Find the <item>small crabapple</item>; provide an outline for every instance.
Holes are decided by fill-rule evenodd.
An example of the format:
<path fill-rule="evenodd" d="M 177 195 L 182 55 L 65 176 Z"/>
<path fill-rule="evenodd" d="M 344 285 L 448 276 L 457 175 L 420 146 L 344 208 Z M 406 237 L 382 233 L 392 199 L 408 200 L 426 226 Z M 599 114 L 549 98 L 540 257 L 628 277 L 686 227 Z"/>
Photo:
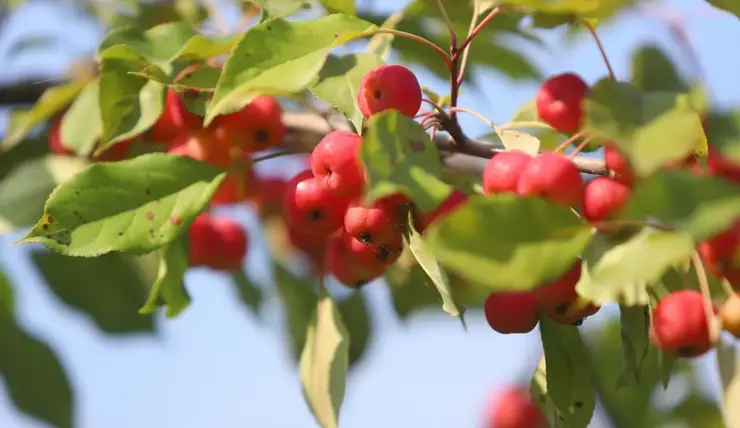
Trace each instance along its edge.
<path fill-rule="evenodd" d="M 583 193 L 583 180 L 579 170 L 571 160 L 560 154 L 548 151 L 539 154 L 527 164 L 520 176 L 517 187 L 517 193 L 522 196 L 540 196 L 556 204 L 571 206 L 575 206 L 581 201 Z"/>
<path fill-rule="evenodd" d="M 68 156 L 72 156 L 76 153 L 74 151 L 66 147 L 64 143 L 61 138 L 61 118 L 57 118 L 50 123 L 48 133 L 48 141 L 49 151 L 54 154 L 59 155 Z"/>
<path fill-rule="evenodd" d="M 563 73 L 549 78 L 541 85 L 535 100 L 537 114 L 540 119 L 562 133 L 572 133 L 578 131 L 582 122 L 582 102 L 587 95 L 589 90 L 587 83 L 579 76 L 573 73 Z"/>
<path fill-rule="evenodd" d="M 518 386 L 510 387 L 504 389 L 494 396 L 494 400 L 488 410 L 488 420 L 484 427 L 489 428 L 544 428 L 548 426 L 545 418 L 538 406 L 531 401 L 530 392 L 523 387 Z"/>
<path fill-rule="evenodd" d="M 398 237 L 402 236 L 404 223 L 403 208 L 408 200 L 403 194 L 397 194 L 381 198 L 370 204 L 364 204 L 360 198 L 350 204 L 345 214 L 344 221 L 344 228 L 348 234 L 366 245 L 377 243 L 384 243 L 394 241 Z"/>
<path fill-rule="evenodd" d="M 600 176 L 595 178 L 586 184 L 583 195 L 582 206 L 583 214 L 586 220 L 592 223 L 597 223 L 608 219 L 622 208 L 628 200 L 631 195 L 631 188 L 623 183 L 612 178 Z"/>
<path fill-rule="evenodd" d="M 349 131 L 334 131 L 324 136 L 314 149 L 310 158 L 311 169 L 318 183 L 330 193 L 336 196 L 353 198 L 361 196 L 365 185 L 364 173 L 359 160 L 359 150 L 362 143 L 362 137 Z"/>
<path fill-rule="evenodd" d="M 225 140 L 216 137 L 213 133 L 208 130 L 198 130 L 183 133 L 170 142 L 167 153 L 178 155 L 188 156 L 200 161 L 208 163 L 221 168 L 227 168 L 231 166 L 233 160 L 230 148 Z"/>
<path fill-rule="evenodd" d="M 238 203 L 256 194 L 256 177 L 251 166 L 244 166 L 228 173 L 225 179 L 211 198 L 211 205 L 225 205 Z"/>
<path fill-rule="evenodd" d="M 115 162 L 123 160 L 127 158 L 129 150 L 134 140 L 123 140 L 116 143 L 109 147 L 102 153 L 95 158 L 96 161 L 109 162 Z"/>
<path fill-rule="evenodd" d="M 582 266 L 582 262 L 579 258 L 574 264 L 563 276 L 556 280 L 543 285 L 533 290 L 537 302 L 541 309 L 551 318 L 557 322 L 562 324 L 569 325 L 576 323 L 580 320 L 596 313 L 600 308 L 591 304 L 587 304 L 583 307 L 579 307 L 582 301 L 582 299 L 576 291 L 576 287 L 581 277 Z"/>
<path fill-rule="evenodd" d="M 189 266 L 204 266 L 219 270 L 229 270 L 238 269 L 246 256 L 248 248 L 248 237 L 246 232 L 239 224 L 228 218 L 217 217 L 207 214 L 201 214 L 193 222 L 189 230 Z"/>
<path fill-rule="evenodd" d="M 287 180 L 280 178 L 271 178 L 256 177 L 256 192 L 251 199 L 254 205 L 256 211 L 260 216 L 264 217 L 276 214 L 282 213 L 284 195 L 287 185 Z"/>
<path fill-rule="evenodd" d="M 634 183 L 635 176 L 630 161 L 614 144 L 608 143 L 604 145 L 604 160 L 606 168 L 613 173 L 614 179 L 630 186 Z"/>
<path fill-rule="evenodd" d="M 403 234 L 388 237 L 385 241 L 375 242 L 371 244 L 364 243 L 345 231 L 343 235 L 346 250 L 363 266 L 373 271 L 380 269 L 384 269 L 398 260 L 403 252 Z"/>
<path fill-rule="evenodd" d="M 671 293 L 658 302 L 652 314 L 652 325 L 650 335 L 651 341 L 665 353 L 670 356 L 691 358 L 706 354 L 714 345 L 712 339 L 705 309 L 705 303 L 702 294 L 695 290 L 685 289 Z"/>
<path fill-rule="evenodd" d="M 414 117 L 420 109 L 422 98 L 422 91 L 419 83 L 414 73 L 408 68 L 398 65 L 383 65 L 367 73 L 361 82 L 357 97 L 357 102 L 360 110 L 365 118 L 369 118 L 373 115 L 389 109 L 397 110 L 409 117 Z"/>
<path fill-rule="evenodd" d="M 240 110 L 229 114 L 217 117 L 212 125 L 216 129 L 229 135 L 224 138 L 230 138 L 233 145 L 249 152 L 256 152 L 271 148 L 281 143 L 285 134 L 285 126 L 282 121 L 282 109 L 276 98 L 269 96 L 258 96 Z"/>
<path fill-rule="evenodd" d="M 732 294 L 724 303 L 719 314 L 723 329 L 731 334 L 736 338 L 740 338 L 740 294 Z"/>
<path fill-rule="evenodd" d="M 699 243 L 697 250 L 708 270 L 719 277 L 727 279 L 731 284 L 736 285 L 740 284 L 740 218 L 738 218 L 726 230 L 711 237 Z"/>
<path fill-rule="evenodd" d="M 342 227 L 346 210 L 349 204 L 350 199 L 333 196 L 321 186 L 310 170 L 305 170 L 297 175 L 287 184 L 283 202 L 284 218 L 291 226 L 316 236 L 327 237 Z"/>
<path fill-rule="evenodd" d="M 486 299 L 484 305 L 484 311 L 485 317 L 490 327 L 494 330 L 502 334 L 525 333 L 532 331 L 539 322 L 538 304 L 533 293 L 528 291 L 523 292 L 498 292 L 490 293 Z"/>
<path fill-rule="evenodd" d="M 740 165 L 726 158 L 712 146 L 708 146 L 707 171 L 710 174 L 724 179 L 728 181 L 740 184 Z"/>
<path fill-rule="evenodd" d="M 149 134 L 154 142 L 165 143 L 169 143 L 183 133 L 193 130 L 198 129 L 202 126 L 202 118 L 196 114 L 189 111 L 183 100 L 178 92 L 172 89 L 168 89 L 166 94 L 164 107 L 161 115 L 150 129 Z"/>
<path fill-rule="evenodd" d="M 498 154 L 490 159 L 487 163 L 484 169 L 482 183 L 485 194 L 516 193 L 519 178 L 525 168 L 534 157 L 522 151 L 516 150 L 510 150 Z"/>
<path fill-rule="evenodd" d="M 333 235 L 329 240 L 325 257 L 326 268 L 339 282 L 350 288 L 359 288 L 383 274 L 385 267 L 381 265 L 367 266 L 358 261 L 347 248 L 345 238 L 341 235 Z"/>
<path fill-rule="evenodd" d="M 415 221 L 416 228 L 420 233 L 424 233 L 429 226 L 433 223 L 440 220 L 449 214 L 469 200 L 468 195 L 457 189 L 453 189 L 449 196 L 435 209 L 432 211 L 424 213 L 417 213 Z"/>

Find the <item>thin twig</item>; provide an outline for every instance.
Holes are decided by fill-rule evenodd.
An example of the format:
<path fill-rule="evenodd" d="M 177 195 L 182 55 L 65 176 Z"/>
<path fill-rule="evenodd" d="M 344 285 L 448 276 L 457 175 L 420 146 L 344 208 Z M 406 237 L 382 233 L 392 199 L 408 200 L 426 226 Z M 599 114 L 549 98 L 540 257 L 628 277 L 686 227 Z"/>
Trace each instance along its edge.
<path fill-rule="evenodd" d="M 597 46 L 601 54 L 605 64 L 607 68 L 611 79 L 616 81 L 617 79 L 609 60 L 605 50 L 597 33 L 593 25 L 586 20 L 582 20 L 583 24 L 587 29 L 594 39 Z"/>
<path fill-rule="evenodd" d="M 458 54 L 466 49 L 466 48 L 472 41 L 491 20 L 502 11 L 501 7 L 496 7 L 475 27 L 461 44 L 458 48 Z"/>
<path fill-rule="evenodd" d="M 393 29 L 387 28 L 379 28 L 376 33 L 390 34 L 395 36 L 402 37 L 407 39 L 412 40 L 425 45 L 431 48 L 444 59 L 446 66 L 449 67 L 450 63 L 450 55 L 441 48 L 432 42 L 420 36 L 410 33 Z"/>
<path fill-rule="evenodd" d="M 580 143 L 568 157 L 571 159 L 578 155 L 594 138 L 595 137 L 587 137 Z"/>
<path fill-rule="evenodd" d="M 292 155 L 301 154 L 294 151 L 286 150 L 282 150 L 255 157 L 251 159 L 250 163 L 253 164 L 271 159 L 281 157 Z"/>
<path fill-rule="evenodd" d="M 436 0 L 437 6 L 448 29 L 450 36 L 450 51 L 453 56 L 457 48 L 457 35 L 452 22 L 447 12 L 442 0 Z"/>
<path fill-rule="evenodd" d="M 577 140 L 585 135 L 587 133 L 584 131 L 580 131 L 569 138 L 557 146 L 553 151 L 553 152 L 558 153 L 564 150 L 571 144 Z"/>
<path fill-rule="evenodd" d="M 479 119 L 488 125 L 488 126 L 495 131 L 496 127 L 491 121 L 481 114 L 473 110 L 465 108 L 458 107 L 454 107 L 449 110 L 452 112 L 457 112 L 466 113 L 471 115 Z"/>
<path fill-rule="evenodd" d="M 723 278 L 721 282 L 723 290 L 726 293 L 728 297 L 731 297 L 737 294 L 738 294 L 733 288 L 732 286 L 726 278 Z"/>
<path fill-rule="evenodd" d="M 458 74 L 457 80 L 457 84 L 461 85 L 463 81 L 469 54 L 471 47 L 468 43 L 462 53 L 462 57 L 460 63 L 460 70 Z M 468 32 L 466 39 L 471 35 L 476 27 L 478 16 L 480 13 L 480 2 L 476 0 L 477 1 L 473 1 L 473 11 Z"/>

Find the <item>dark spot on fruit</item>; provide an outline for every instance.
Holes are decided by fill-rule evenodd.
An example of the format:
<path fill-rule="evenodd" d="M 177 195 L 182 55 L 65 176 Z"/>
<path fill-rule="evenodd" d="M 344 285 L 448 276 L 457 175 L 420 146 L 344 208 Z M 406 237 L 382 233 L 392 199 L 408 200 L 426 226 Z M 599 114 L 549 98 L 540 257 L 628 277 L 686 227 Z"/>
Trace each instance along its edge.
<path fill-rule="evenodd" d="M 360 241 L 364 244 L 368 245 L 372 243 L 372 237 L 370 233 L 366 232 L 361 232 L 358 236 Z"/>
<path fill-rule="evenodd" d="M 262 129 L 255 132 L 255 138 L 257 143 L 261 146 L 267 144 L 269 141 L 270 133 L 266 130 Z"/>
<path fill-rule="evenodd" d="M 385 262 L 389 259 L 391 252 L 387 247 L 381 246 L 378 250 L 377 257 L 380 261 Z"/>
<path fill-rule="evenodd" d="M 576 321 L 571 324 L 573 326 L 581 326 L 583 324 L 584 320 L 584 318 L 582 318 Z"/>
<path fill-rule="evenodd" d="M 554 308 L 554 312 L 559 315 L 561 315 L 565 314 L 568 310 L 570 306 L 570 304 L 568 303 L 563 303 L 561 304 L 560 304 Z"/>
<path fill-rule="evenodd" d="M 308 212 L 306 217 L 308 221 L 319 221 L 323 219 L 324 215 L 322 211 L 317 209 L 315 209 Z"/>
<path fill-rule="evenodd" d="M 584 403 L 579 401 L 575 401 L 573 404 L 573 406 L 577 409 L 582 408 L 584 405 Z"/>
<path fill-rule="evenodd" d="M 683 346 L 678 349 L 678 355 L 682 357 L 688 358 L 696 356 L 696 349 L 690 346 Z"/>
<path fill-rule="evenodd" d="M 148 213 L 147 211 L 145 215 L 148 220 L 150 220 L 150 221 L 155 219 L 155 214 L 153 212 L 149 211 Z"/>
<path fill-rule="evenodd" d="M 173 224 L 175 226 L 179 226 L 182 224 L 182 220 L 181 218 L 177 216 L 174 216 L 169 219 L 172 225 Z"/>
<path fill-rule="evenodd" d="M 54 223 L 55 219 L 51 216 L 47 216 L 47 220 L 49 224 L 50 224 Z"/>
<path fill-rule="evenodd" d="M 382 97 L 382 93 L 380 90 L 376 90 L 372 92 L 375 99 L 380 99 Z"/>

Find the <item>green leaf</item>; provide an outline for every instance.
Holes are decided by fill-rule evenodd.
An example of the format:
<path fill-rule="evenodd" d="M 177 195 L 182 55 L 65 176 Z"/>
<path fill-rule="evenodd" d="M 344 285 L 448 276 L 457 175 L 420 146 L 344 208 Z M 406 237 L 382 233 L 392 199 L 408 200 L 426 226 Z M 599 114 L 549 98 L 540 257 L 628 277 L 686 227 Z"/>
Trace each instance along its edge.
<path fill-rule="evenodd" d="M 356 11 L 355 0 L 320 0 L 321 4 L 326 8 L 327 12 L 332 13 L 341 13 L 349 15 L 355 15 Z"/>
<path fill-rule="evenodd" d="M 683 400 L 679 405 L 669 410 L 663 415 L 667 423 L 677 423 L 692 427 L 713 428 L 728 428 L 724 421 L 722 414 L 715 403 L 714 400 L 694 392 Z"/>
<path fill-rule="evenodd" d="M 510 123 L 503 126 L 504 128 L 516 126 L 517 129 L 525 131 L 539 140 L 539 149 L 543 151 L 550 151 L 556 148 L 568 138 L 566 136 L 558 132 L 540 120 L 536 112 L 536 105 L 535 100 L 531 100 L 519 108 L 514 114 Z M 586 151 L 598 148 L 588 144 L 585 149 Z"/>
<path fill-rule="evenodd" d="M 138 312 L 142 314 L 150 314 L 156 311 L 160 301 L 164 303 L 167 318 L 175 318 L 190 305 L 191 299 L 185 287 L 184 280 L 185 274 L 188 268 L 188 241 L 187 234 L 183 234 L 160 249 L 160 259 L 158 276 L 149 293 L 149 297 Z"/>
<path fill-rule="evenodd" d="M 561 276 L 569 269 L 589 243 L 591 236 L 589 228 L 567 208 L 556 206 L 538 198 L 519 198 L 509 195 L 497 195 L 492 197 L 473 196 L 468 202 L 431 226 L 427 232 L 425 241 L 438 260 L 448 269 L 490 291 L 505 291 L 528 290 Z"/>
<path fill-rule="evenodd" d="M 722 384 L 721 400 L 723 409 L 725 414 L 726 427 L 736 427 L 740 422 L 740 407 L 736 404 L 740 402 L 740 359 L 737 348 L 731 344 L 720 342 L 717 346 L 716 356 L 717 364 Z"/>
<path fill-rule="evenodd" d="M 598 1 L 588 0 L 507 0 L 499 3 L 522 7 L 538 12 L 556 14 L 570 14 L 593 17 L 607 17 L 613 14 L 620 9 L 624 8 L 634 3 L 634 0 L 602 0 Z"/>
<path fill-rule="evenodd" d="M 232 279 L 235 285 L 240 299 L 254 313 L 258 315 L 264 300 L 262 290 L 250 281 L 243 269 L 238 269 L 232 272 Z"/>
<path fill-rule="evenodd" d="M 617 381 L 617 388 L 622 387 L 627 385 L 631 382 L 642 383 L 643 366 L 648 353 L 649 345 L 648 335 L 649 323 L 649 314 L 647 306 L 627 306 L 620 303 L 620 318 L 623 360 L 622 371 Z"/>
<path fill-rule="evenodd" d="M 366 194 L 368 201 L 399 192 L 404 193 L 411 198 L 422 211 L 432 211 L 449 196 L 452 188 L 441 180 L 443 168 L 439 151 L 419 123 L 395 110 L 387 110 L 371 117 L 367 124 L 368 128 L 364 136 L 360 152 L 360 158 L 368 177 L 368 184 Z"/>
<path fill-rule="evenodd" d="M 395 36 L 393 34 L 385 33 L 377 33 L 370 38 L 366 49 L 366 53 L 378 55 L 383 61 L 387 61 L 388 57 L 390 53 Z M 391 15 L 382 23 L 381 28 L 390 29 L 394 29 L 405 16 L 405 11 L 401 10 Z"/>
<path fill-rule="evenodd" d="M 659 281 L 668 270 L 685 262 L 690 258 L 694 248 L 694 242 L 689 234 L 644 230 L 624 242 L 604 242 L 607 238 L 597 235 L 592 241 L 591 251 L 587 251 L 584 257 L 584 270 L 576 289 L 580 295 L 601 305 L 614 302 L 619 302 L 629 305 L 645 305 L 649 303 L 647 288 Z M 597 245 L 601 248 L 593 248 Z"/>
<path fill-rule="evenodd" d="M 89 166 L 55 189 L 47 200 L 43 216 L 20 243 L 41 243 L 53 250 L 67 255 L 93 257 L 113 251 L 130 251 L 140 254 L 145 254 L 162 246 L 180 236 L 207 203 L 220 185 L 226 173 L 208 164 L 200 162 L 188 157 L 154 153 L 115 163 L 99 163 Z"/>
<path fill-rule="evenodd" d="M 546 378 L 547 392 L 563 418 L 564 426 L 571 428 L 584 428 L 589 425 L 595 408 L 596 396 L 587 371 L 582 368 L 589 358 L 578 329 L 571 326 L 561 325 L 548 318 L 545 314 L 541 314 L 540 321 L 540 329 L 546 367 Z"/>
<path fill-rule="evenodd" d="M 333 48 L 354 39 L 371 34 L 377 27 L 356 17 L 340 14 L 335 14 L 308 21 L 291 22 L 280 19 L 270 20 L 256 25 L 246 32 L 237 43 L 224 64 L 222 74 L 207 110 L 205 125 L 209 124 L 216 116 L 236 110 L 247 104 L 254 98 L 261 95 L 285 95 L 294 94 L 306 89 L 314 83 L 325 62 L 328 55 Z M 267 45 L 271 49 L 263 49 Z"/>
<path fill-rule="evenodd" d="M 348 369 L 349 341 L 349 335 L 332 297 L 324 293 L 319 299 L 306 333 L 306 343 L 300 358 L 299 371 L 304 396 L 309 405 L 318 424 L 323 428 L 337 428 L 339 411 L 343 401 L 346 387 L 346 377 Z"/>
<path fill-rule="evenodd" d="M 6 233 L 23 228 L 33 226 L 44 211 L 45 202 L 54 189 L 60 184 L 68 180 L 88 165 L 87 161 L 77 158 L 48 155 L 27 160 L 12 169 L 0 183 L 0 233 Z"/>
<path fill-rule="evenodd" d="M 504 146 L 508 150 L 519 150 L 534 156 L 540 152 L 540 142 L 538 138 L 531 134 L 511 129 L 507 129 L 498 127 L 494 130 Z"/>
<path fill-rule="evenodd" d="M 644 92 L 684 92 L 689 89 L 683 80 L 672 62 L 663 52 L 660 48 L 654 45 L 645 45 L 636 50 L 633 54 L 631 60 L 631 82 L 633 86 Z"/>
<path fill-rule="evenodd" d="M 719 178 L 708 176 L 700 176 L 687 171 L 672 171 L 655 174 L 637 187 L 620 218 L 641 221 L 651 218 L 659 220 L 661 223 L 692 235 L 696 242 L 723 231 L 736 217 L 740 216 L 740 187 Z"/>
<path fill-rule="evenodd" d="M 391 293 L 394 309 L 401 320 L 406 320 L 414 313 L 426 309 L 436 309 L 440 308 L 442 302 L 439 294 L 431 283 L 427 274 L 418 264 L 414 264 L 409 268 L 398 264 L 394 264 L 386 271 L 385 278 Z"/>
<path fill-rule="evenodd" d="M 443 108 L 449 107 L 451 99 L 449 95 L 442 96 L 428 87 L 422 87 L 422 92 L 424 96 Z"/>
<path fill-rule="evenodd" d="M 165 74 L 163 70 L 151 63 L 145 58 L 127 45 L 115 45 L 101 54 L 99 99 L 102 128 L 101 144 L 98 151 L 102 152 L 114 142 L 120 141 L 142 133 L 152 126 L 162 113 L 164 99 L 164 89 L 160 83 L 146 80 L 130 72 L 140 72 L 157 76 L 164 78 Z"/>
<path fill-rule="evenodd" d="M 727 12 L 733 14 L 739 18 L 740 18 L 740 4 L 733 0 L 705 0 L 710 4 L 715 7 L 719 9 Z"/>
<path fill-rule="evenodd" d="M 232 49 L 236 38 L 224 36 L 205 36 L 199 33 L 195 28 L 183 21 L 177 21 L 157 25 L 144 31 L 135 27 L 126 27 L 115 29 L 106 36 L 98 47 L 98 56 L 103 59 L 105 50 L 116 45 L 126 45 L 152 62 L 162 64 L 177 61 L 198 61 L 228 53 Z"/>
<path fill-rule="evenodd" d="M 49 346 L 25 331 L 8 313 L 0 312 L 0 372 L 4 380 L 4 385 L 11 402 L 24 413 L 59 428 L 73 428 L 75 399 L 68 376 L 53 351 Z"/>
<path fill-rule="evenodd" d="M 682 159 L 691 152 L 695 145 L 704 137 L 699 116 L 691 105 L 689 95 L 669 92 L 651 92 L 643 94 L 640 90 L 627 83 L 603 79 L 593 87 L 586 105 L 585 128 L 593 135 L 612 142 L 618 146 L 630 160 L 636 172 L 642 176 L 648 175 L 671 161 Z"/>
<path fill-rule="evenodd" d="M 146 299 L 147 290 L 154 279 L 151 270 L 154 265 L 151 256 L 138 258 L 118 253 L 109 254 L 95 258 L 75 258 L 60 255 L 46 251 L 32 251 L 31 257 L 43 276 L 45 284 L 67 305 L 89 316 L 102 331 L 111 334 L 125 334 L 137 332 L 150 332 L 154 330 L 154 320 L 152 316 L 140 316 L 138 309 Z"/>
<path fill-rule="evenodd" d="M 366 300 L 360 291 L 351 294 L 349 298 L 341 301 L 337 304 L 337 308 L 348 333 L 349 341 L 349 346 L 348 355 L 350 368 L 356 364 L 363 356 L 371 339 L 372 335 L 370 316 Z"/>
<path fill-rule="evenodd" d="M 299 279 L 279 263 L 275 263 L 275 284 L 284 308 L 283 313 L 286 318 L 286 325 L 289 335 L 291 352 L 294 357 L 298 358 L 306 342 L 306 327 L 309 323 L 313 312 L 317 303 L 317 297 L 311 281 Z"/>
<path fill-rule="evenodd" d="M 249 2 L 257 5 L 262 10 L 262 19 L 265 20 L 272 18 L 284 18 L 293 14 L 301 9 L 309 8 L 311 6 L 310 2 L 303 0 L 250 0 Z"/>
<path fill-rule="evenodd" d="M 707 139 L 711 141 L 712 147 L 718 151 L 725 158 L 740 164 L 740 109 L 736 109 L 728 112 L 711 112 L 706 119 L 706 123 Z"/>
<path fill-rule="evenodd" d="M 427 248 L 420 235 L 416 233 L 413 224 L 413 218 L 409 218 L 408 237 L 408 245 L 410 250 L 419 264 L 436 288 L 442 299 L 442 307 L 444 311 L 453 316 L 458 316 L 462 317 L 464 311 L 459 308 L 453 297 L 448 275 L 441 267 L 438 262 Z"/>
<path fill-rule="evenodd" d="M 319 82 L 310 91 L 319 99 L 333 106 L 345 115 L 350 121 L 358 132 L 361 132 L 364 118 L 357 105 L 357 96 L 361 81 L 368 72 L 378 67 L 384 63 L 380 57 L 374 54 L 356 53 L 338 57 L 330 54 L 319 75 Z"/>
<path fill-rule="evenodd" d="M 60 135 L 61 140 L 67 148 L 82 156 L 88 156 L 91 154 L 102 135 L 102 125 L 99 100 L 99 80 L 96 79 L 88 84 L 70 106 L 69 110 L 65 113 L 61 120 Z"/>
<path fill-rule="evenodd" d="M 7 277 L 4 272 L 0 271 L 0 314 L 4 313 L 13 316 L 15 313 L 15 291 L 12 285 Z"/>
<path fill-rule="evenodd" d="M 5 151 L 21 142 L 28 133 L 38 125 L 47 120 L 68 106 L 83 89 L 86 85 L 87 81 L 77 81 L 71 83 L 57 86 L 47 89 L 36 102 L 32 108 L 22 116 L 22 120 L 10 129 L 5 138 L 0 145 L 0 151 Z"/>

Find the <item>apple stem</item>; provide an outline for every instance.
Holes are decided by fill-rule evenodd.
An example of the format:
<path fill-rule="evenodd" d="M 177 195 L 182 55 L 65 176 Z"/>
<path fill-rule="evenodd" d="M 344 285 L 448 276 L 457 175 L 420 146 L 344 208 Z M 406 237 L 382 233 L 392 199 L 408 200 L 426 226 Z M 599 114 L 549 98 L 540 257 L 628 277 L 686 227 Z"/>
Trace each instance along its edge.
<path fill-rule="evenodd" d="M 462 50 L 462 57 L 460 63 L 460 70 L 457 77 L 457 85 L 460 86 L 464 78 L 465 71 L 469 53 L 471 47 L 467 46 Z M 473 1 L 473 13 L 471 18 L 470 25 L 468 30 L 468 34 L 465 40 L 472 34 L 476 27 L 478 15 L 480 14 L 480 1 Z"/>
<path fill-rule="evenodd" d="M 422 98 L 422 102 L 426 102 L 439 112 L 442 113 L 446 112 L 445 111 L 439 104 L 432 100 L 428 98 Z"/>
<path fill-rule="evenodd" d="M 574 150 L 571 154 L 568 155 L 569 159 L 572 159 L 578 155 L 594 138 L 595 137 L 586 137 Z"/>
<path fill-rule="evenodd" d="M 427 46 L 434 50 L 438 54 L 442 57 L 445 62 L 446 67 L 449 69 L 451 65 L 451 59 L 450 55 L 441 48 L 432 42 L 420 36 L 410 33 L 393 29 L 387 28 L 378 28 L 375 33 L 388 34 L 409 39 L 417 42 Z"/>
<path fill-rule="evenodd" d="M 552 152 L 559 153 L 563 151 L 570 145 L 576 141 L 580 138 L 586 135 L 586 131 L 579 131 L 579 132 L 573 135 L 556 147 Z"/>
<path fill-rule="evenodd" d="M 704 265 L 697 251 L 694 251 L 691 256 L 691 260 L 694 265 L 701 293 L 703 297 L 705 313 L 707 321 L 707 327 L 709 330 L 711 340 L 714 344 L 718 340 L 720 332 L 714 316 L 714 310 L 711 298 L 710 289 L 706 272 Z"/>
<path fill-rule="evenodd" d="M 727 279 L 722 279 L 721 283 L 724 291 L 727 295 L 729 297 L 731 297 L 737 294 Z"/>
<path fill-rule="evenodd" d="M 470 32 L 466 38 L 461 44 L 458 49 L 458 56 L 462 52 L 464 52 L 468 46 L 472 41 L 492 19 L 496 16 L 502 11 L 502 7 L 496 7 L 479 23 Z"/>
<path fill-rule="evenodd" d="M 452 112 L 460 112 L 469 114 L 474 116 L 482 121 L 488 125 L 491 129 L 495 130 L 496 127 L 491 121 L 481 114 L 473 110 L 465 108 L 459 107 L 453 107 L 449 110 Z"/>
<path fill-rule="evenodd" d="M 594 39 L 597 46 L 600 52 L 606 66 L 608 70 L 609 75 L 612 80 L 617 80 L 616 76 L 607 55 L 603 45 L 593 25 L 586 20 L 582 20 L 582 22 Z"/>
<path fill-rule="evenodd" d="M 286 151 L 278 151 L 259 156 L 252 158 L 250 162 L 252 164 L 275 158 L 292 155 L 301 154 L 294 151 L 284 150 Z"/>

